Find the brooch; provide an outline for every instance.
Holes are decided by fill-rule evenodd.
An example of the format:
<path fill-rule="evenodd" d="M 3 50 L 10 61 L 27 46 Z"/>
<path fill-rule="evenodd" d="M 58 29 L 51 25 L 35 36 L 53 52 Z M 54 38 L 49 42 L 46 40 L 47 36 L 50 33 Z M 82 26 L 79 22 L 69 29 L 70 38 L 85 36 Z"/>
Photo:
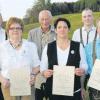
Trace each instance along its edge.
<path fill-rule="evenodd" d="M 74 54 L 76 52 L 73 50 L 71 50 L 71 54 Z"/>

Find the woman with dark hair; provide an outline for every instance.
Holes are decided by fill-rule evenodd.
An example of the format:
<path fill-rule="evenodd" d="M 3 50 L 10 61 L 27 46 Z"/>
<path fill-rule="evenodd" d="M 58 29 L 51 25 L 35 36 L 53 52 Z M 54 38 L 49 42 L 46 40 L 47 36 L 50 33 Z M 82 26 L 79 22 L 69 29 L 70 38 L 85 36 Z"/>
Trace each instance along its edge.
<path fill-rule="evenodd" d="M 87 70 L 87 65 L 85 57 L 85 55 L 82 45 L 80 43 L 72 41 L 69 40 L 68 35 L 71 26 L 69 21 L 67 19 L 63 18 L 58 18 L 55 22 L 54 24 L 55 30 L 57 37 L 56 41 L 49 43 L 44 49 L 42 54 L 41 65 L 40 63 L 41 67 L 41 72 L 45 78 L 47 78 L 46 82 L 46 86 L 47 96 L 50 100 L 82 100 L 81 91 L 81 84 L 80 80 L 81 76 L 83 76 Z M 52 94 L 52 85 L 53 67 L 54 65 L 65 66 L 75 66 L 75 72 L 74 89 L 74 95 L 72 96 L 56 95 Z"/>

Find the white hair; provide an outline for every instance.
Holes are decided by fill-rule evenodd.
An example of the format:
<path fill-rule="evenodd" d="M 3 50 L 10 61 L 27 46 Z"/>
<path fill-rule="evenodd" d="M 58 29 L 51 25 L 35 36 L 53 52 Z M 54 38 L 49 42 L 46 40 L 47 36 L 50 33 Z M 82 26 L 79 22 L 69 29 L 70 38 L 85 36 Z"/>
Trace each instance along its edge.
<path fill-rule="evenodd" d="M 52 19 L 52 15 L 50 11 L 48 10 L 43 10 L 41 11 L 40 11 L 39 15 L 39 20 L 44 13 L 47 13 L 50 18 L 51 19 Z"/>

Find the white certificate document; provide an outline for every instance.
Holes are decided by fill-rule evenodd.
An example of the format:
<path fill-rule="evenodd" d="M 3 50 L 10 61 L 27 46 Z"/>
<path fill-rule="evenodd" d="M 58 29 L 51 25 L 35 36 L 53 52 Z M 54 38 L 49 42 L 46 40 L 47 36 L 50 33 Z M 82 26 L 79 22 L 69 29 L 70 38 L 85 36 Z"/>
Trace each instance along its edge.
<path fill-rule="evenodd" d="M 23 67 L 21 68 L 11 69 L 9 75 L 10 73 L 10 95 L 13 96 L 18 96 L 31 95 L 31 87 L 29 83 L 30 79 L 30 68 Z"/>
<path fill-rule="evenodd" d="M 43 74 L 42 76 L 40 72 L 36 77 L 35 82 L 35 88 L 40 89 L 41 88 L 41 84 L 46 82 L 46 78 L 43 77 Z"/>
<path fill-rule="evenodd" d="M 53 78 L 53 87 L 52 94 L 57 95 L 58 95 L 73 96 L 74 92 L 74 82 L 75 68 L 74 66 L 58 66 L 54 65 Z"/>
<path fill-rule="evenodd" d="M 88 86 L 98 90 L 100 91 L 100 60 L 98 59 L 97 58 L 94 64 L 90 78 L 88 84 Z"/>

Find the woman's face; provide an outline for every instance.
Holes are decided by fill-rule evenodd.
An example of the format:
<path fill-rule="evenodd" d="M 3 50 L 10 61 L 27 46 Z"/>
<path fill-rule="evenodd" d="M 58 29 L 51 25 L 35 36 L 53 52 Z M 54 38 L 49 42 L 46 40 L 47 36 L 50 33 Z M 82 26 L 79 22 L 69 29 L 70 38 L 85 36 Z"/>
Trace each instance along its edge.
<path fill-rule="evenodd" d="M 20 39 L 22 36 L 22 30 L 21 25 L 17 23 L 13 23 L 13 25 L 12 23 L 9 29 L 8 34 L 10 39 L 15 38 L 16 38 Z"/>
<path fill-rule="evenodd" d="M 69 29 L 66 23 L 67 22 L 61 21 L 59 21 L 57 25 L 57 29 L 56 27 L 55 32 L 57 33 L 57 37 L 62 38 L 68 38 L 68 35 Z"/>

